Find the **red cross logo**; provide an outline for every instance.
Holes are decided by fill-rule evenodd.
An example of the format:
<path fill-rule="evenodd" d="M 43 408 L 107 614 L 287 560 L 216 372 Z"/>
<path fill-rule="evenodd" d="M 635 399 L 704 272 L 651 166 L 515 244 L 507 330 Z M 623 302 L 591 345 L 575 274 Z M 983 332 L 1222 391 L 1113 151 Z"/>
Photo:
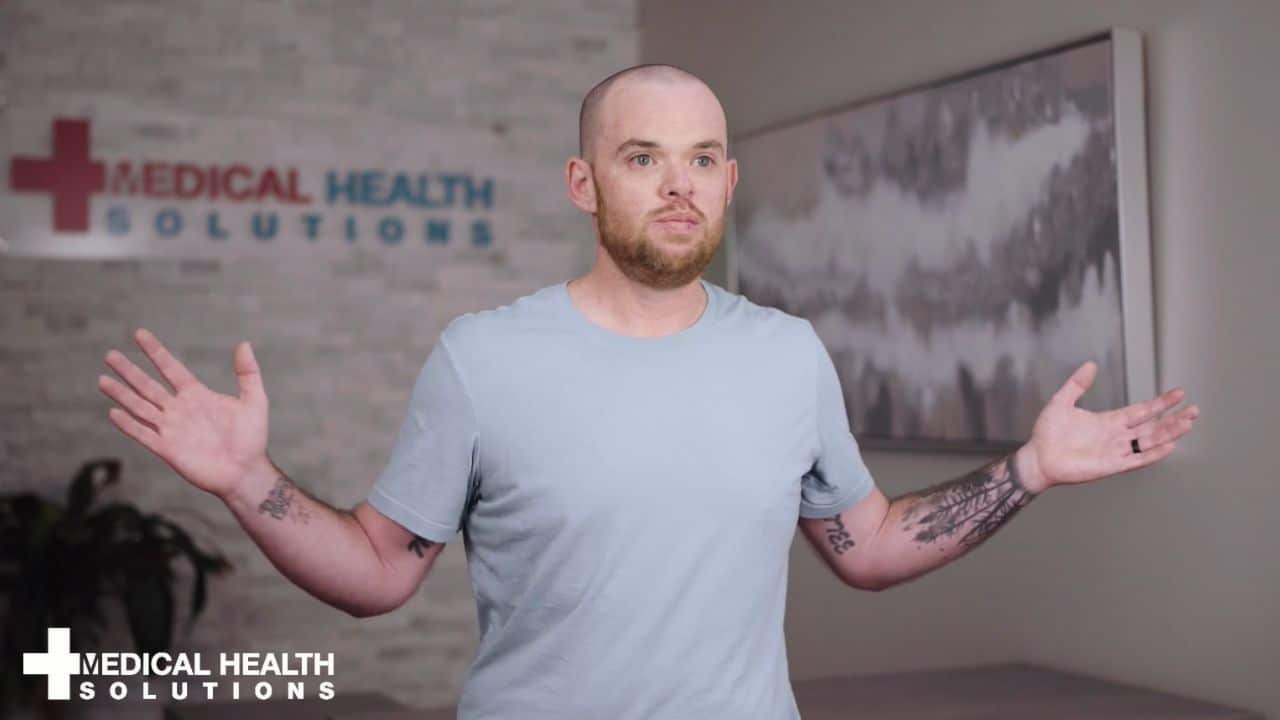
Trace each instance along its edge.
<path fill-rule="evenodd" d="M 53 195 L 53 227 L 55 231 L 70 232 L 83 232 L 89 230 L 89 199 L 92 194 L 103 191 L 105 186 L 105 171 L 103 163 L 93 161 L 89 155 L 89 121 L 81 119 L 56 119 L 53 124 L 53 154 L 50 158 L 14 157 L 11 162 L 11 184 L 14 191 L 45 192 Z"/>

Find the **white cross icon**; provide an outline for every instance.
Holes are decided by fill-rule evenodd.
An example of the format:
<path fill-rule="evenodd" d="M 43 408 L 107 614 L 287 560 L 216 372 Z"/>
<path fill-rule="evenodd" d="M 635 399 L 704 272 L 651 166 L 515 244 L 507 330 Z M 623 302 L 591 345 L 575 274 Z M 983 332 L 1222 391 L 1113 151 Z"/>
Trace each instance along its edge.
<path fill-rule="evenodd" d="M 80 654 L 70 652 L 70 628 L 49 628 L 47 634 L 48 653 L 23 653 L 23 674 L 43 674 L 47 676 L 48 700 L 70 700 L 70 677 L 80 673 Z"/>

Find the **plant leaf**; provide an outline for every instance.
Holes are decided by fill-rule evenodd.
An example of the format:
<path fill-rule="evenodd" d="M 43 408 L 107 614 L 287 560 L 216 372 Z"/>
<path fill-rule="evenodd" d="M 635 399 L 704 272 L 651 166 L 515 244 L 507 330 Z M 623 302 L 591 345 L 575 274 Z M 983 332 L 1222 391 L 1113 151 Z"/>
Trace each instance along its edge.
<path fill-rule="evenodd" d="M 73 517 L 81 517 L 91 504 L 98 490 L 119 480 L 120 460 L 113 458 L 101 458 L 83 464 L 69 488 L 67 502 L 67 512 Z M 103 476 L 101 485 L 95 487 L 95 478 Z"/>
<path fill-rule="evenodd" d="M 134 577 L 125 588 L 123 597 L 131 631 L 137 651 L 143 653 L 156 653 L 168 650 L 172 639 L 173 597 L 167 579 L 155 576 Z"/>
<path fill-rule="evenodd" d="M 220 556 L 206 554 L 197 548 L 189 534 L 179 526 L 167 520 L 158 519 L 157 525 L 162 525 L 170 533 L 170 542 L 190 561 L 193 572 L 193 588 L 191 609 L 186 627 L 188 631 L 204 608 L 207 594 L 207 572 L 220 572 L 230 568 L 229 563 Z"/>

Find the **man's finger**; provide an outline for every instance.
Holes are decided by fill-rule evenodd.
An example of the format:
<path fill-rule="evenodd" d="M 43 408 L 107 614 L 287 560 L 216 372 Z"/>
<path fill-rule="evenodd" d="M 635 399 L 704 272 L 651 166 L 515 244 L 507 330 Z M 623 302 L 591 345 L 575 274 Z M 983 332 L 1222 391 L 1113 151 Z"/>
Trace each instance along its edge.
<path fill-rule="evenodd" d="M 1057 398 L 1069 405 L 1075 405 L 1078 400 L 1091 386 L 1096 377 L 1098 367 L 1096 363 L 1091 360 L 1082 365 L 1070 376 L 1066 382 L 1055 394 Z"/>
<path fill-rule="evenodd" d="M 265 398 L 265 394 L 260 369 L 249 342 L 245 341 L 236 345 L 234 357 L 234 364 L 242 399 L 260 401 Z"/>
<path fill-rule="evenodd" d="M 142 397 L 158 408 L 162 409 L 168 404 L 168 400 L 172 397 L 170 391 L 147 374 L 122 353 L 113 349 L 106 354 L 105 363 L 121 377 Z"/>
<path fill-rule="evenodd" d="M 158 427 L 160 419 L 160 410 L 151 403 L 146 401 L 130 388 L 111 377 L 104 375 L 99 375 L 98 386 L 103 393 L 123 407 L 132 415 L 146 422 L 152 427 Z"/>
<path fill-rule="evenodd" d="M 1163 459 L 1173 452 L 1176 446 L 1176 442 L 1169 442 L 1150 449 L 1144 449 L 1139 453 L 1130 453 L 1118 461 L 1121 468 L 1116 472 L 1124 472 L 1148 465 Z"/>
<path fill-rule="evenodd" d="M 191 372 L 166 349 L 154 335 L 145 329 L 138 329 L 134 335 L 134 339 L 177 393 L 186 387 L 199 384 L 199 382 Z"/>
<path fill-rule="evenodd" d="M 121 432 L 135 440 L 160 457 L 159 444 L 160 439 L 157 434 L 124 411 L 118 408 L 111 408 L 108 412 L 108 416 L 113 423 Z"/>
<path fill-rule="evenodd" d="M 1153 399 L 1122 408 L 1118 412 L 1126 427 L 1135 427 L 1142 424 L 1159 415 L 1175 405 L 1183 399 L 1185 393 L 1182 388 L 1176 388 Z"/>
<path fill-rule="evenodd" d="M 1167 418 L 1157 423 L 1151 424 L 1150 428 L 1137 435 L 1139 442 L 1139 446 L 1144 452 L 1149 448 L 1154 448 L 1163 444 L 1174 441 L 1186 434 L 1192 428 L 1193 420 L 1180 413 L 1179 415 Z"/>

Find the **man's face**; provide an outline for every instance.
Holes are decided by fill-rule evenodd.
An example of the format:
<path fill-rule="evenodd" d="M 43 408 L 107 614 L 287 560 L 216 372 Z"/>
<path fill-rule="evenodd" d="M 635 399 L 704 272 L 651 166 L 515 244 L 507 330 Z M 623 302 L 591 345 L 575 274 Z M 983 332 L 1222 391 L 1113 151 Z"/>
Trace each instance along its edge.
<path fill-rule="evenodd" d="M 606 97 L 601 114 L 600 131 L 592 153 L 593 181 L 596 195 L 596 224 L 601 243 L 620 270 L 630 279 L 651 287 L 667 289 L 686 285 L 700 275 L 712 259 L 724 235 L 726 213 L 737 178 L 736 162 L 726 159 L 727 132 L 723 109 L 709 89 L 695 82 L 657 82 L 644 80 L 618 84 Z"/>

